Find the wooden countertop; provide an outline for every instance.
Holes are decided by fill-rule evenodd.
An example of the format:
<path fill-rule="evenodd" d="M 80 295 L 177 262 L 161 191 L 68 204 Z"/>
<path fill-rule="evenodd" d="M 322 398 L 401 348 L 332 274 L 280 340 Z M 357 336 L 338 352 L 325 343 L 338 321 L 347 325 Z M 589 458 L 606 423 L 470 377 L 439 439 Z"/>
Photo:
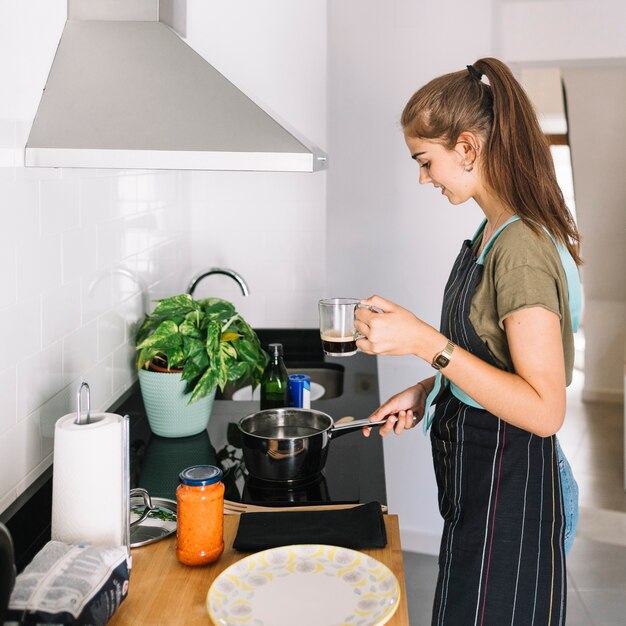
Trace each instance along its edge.
<path fill-rule="evenodd" d="M 212 624 L 205 607 L 206 597 L 211 583 L 222 571 L 246 555 L 232 549 L 239 521 L 239 515 L 227 515 L 225 519 L 224 537 L 225 543 L 224 553 L 216 563 L 205 567 L 187 567 L 177 561 L 175 551 L 176 541 L 174 537 L 132 550 L 133 564 L 130 582 L 129 594 L 110 621 L 109 626 L 188 626 Z M 361 550 L 389 567 L 397 577 L 401 587 L 401 596 L 399 606 L 393 617 L 386 623 L 390 626 L 407 626 L 409 622 L 398 519 L 397 515 L 384 515 L 388 542 L 384 549 Z"/>

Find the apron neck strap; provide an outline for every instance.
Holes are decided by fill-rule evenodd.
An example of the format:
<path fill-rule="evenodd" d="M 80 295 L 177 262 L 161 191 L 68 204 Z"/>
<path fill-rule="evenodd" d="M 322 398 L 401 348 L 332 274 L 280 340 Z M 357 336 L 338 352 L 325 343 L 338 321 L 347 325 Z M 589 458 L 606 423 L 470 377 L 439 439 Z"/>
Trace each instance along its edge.
<path fill-rule="evenodd" d="M 477 264 L 482 265 L 484 264 L 484 259 L 499 235 L 508 225 L 520 219 L 520 217 L 516 214 L 515 214 L 502 224 L 498 229 L 491 237 L 485 246 L 483 250 L 477 260 Z M 483 230 L 487 220 L 484 220 L 477 232 L 473 241 L 475 241 L 480 234 Z"/>
<path fill-rule="evenodd" d="M 581 315 L 582 303 L 582 293 L 579 273 L 575 262 L 566 247 L 558 242 L 544 227 L 544 229 L 556 246 L 566 276 L 568 289 L 568 298 L 572 324 L 573 332 L 577 332 Z M 521 218 L 517 215 L 513 215 L 493 234 L 478 258 L 476 263 L 480 265 L 484 265 L 484 259 L 498 236 L 506 226 Z M 484 230 L 487 221 L 485 218 L 478 229 L 472 240 L 472 246 Z"/>

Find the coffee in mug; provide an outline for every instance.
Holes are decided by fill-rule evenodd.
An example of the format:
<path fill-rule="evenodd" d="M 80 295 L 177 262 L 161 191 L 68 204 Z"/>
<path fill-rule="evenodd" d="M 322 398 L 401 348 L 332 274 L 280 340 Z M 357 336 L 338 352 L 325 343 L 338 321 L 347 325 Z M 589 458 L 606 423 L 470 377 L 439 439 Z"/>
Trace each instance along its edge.
<path fill-rule="evenodd" d="M 355 314 L 355 309 L 361 300 L 354 298 L 330 298 L 319 301 L 320 334 L 324 353 L 329 356 L 351 356 L 357 352 L 354 324 Z"/>
<path fill-rule="evenodd" d="M 325 353 L 330 356 L 349 356 L 355 354 L 357 350 L 356 344 L 356 340 L 353 334 L 349 336 L 343 336 L 337 331 L 333 331 L 332 330 L 321 334 L 322 345 Z"/>

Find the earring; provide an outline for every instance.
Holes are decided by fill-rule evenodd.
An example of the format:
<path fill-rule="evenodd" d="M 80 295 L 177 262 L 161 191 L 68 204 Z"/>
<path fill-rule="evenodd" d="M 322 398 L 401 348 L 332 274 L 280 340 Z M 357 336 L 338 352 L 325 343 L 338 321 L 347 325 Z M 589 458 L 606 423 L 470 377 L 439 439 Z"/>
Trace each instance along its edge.
<path fill-rule="evenodd" d="M 465 165 L 464 170 L 466 172 L 471 172 L 473 169 L 473 164 L 468 167 L 466 166 Z"/>

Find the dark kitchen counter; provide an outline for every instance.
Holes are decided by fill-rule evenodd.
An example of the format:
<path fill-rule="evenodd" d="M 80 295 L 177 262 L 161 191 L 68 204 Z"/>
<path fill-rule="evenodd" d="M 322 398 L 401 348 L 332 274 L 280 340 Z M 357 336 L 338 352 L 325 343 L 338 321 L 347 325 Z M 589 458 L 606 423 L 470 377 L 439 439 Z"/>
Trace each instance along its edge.
<path fill-rule="evenodd" d="M 264 485 L 249 489 L 241 459 L 241 451 L 233 440 L 234 425 L 242 417 L 260 409 L 258 403 L 216 400 L 207 431 L 192 437 L 171 439 L 154 436 L 149 429 L 138 383 L 127 392 L 107 411 L 130 416 L 131 487 L 143 486 L 154 496 L 174 498 L 180 470 L 194 464 L 218 464 L 225 469 L 226 498 L 234 500 L 286 503 L 309 502 L 359 502 L 378 501 L 386 505 L 386 496 L 382 440 L 374 431 L 370 438 L 363 437 L 359 429 L 332 439 L 322 477 L 296 489 L 266 489 Z M 343 391 L 339 397 L 312 402 L 312 408 L 325 412 L 336 420 L 348 415 L 357 418 L 367 417 L 377 407 L 379 399 L 376 358 L 362 354 L 341 358 L 324 358 L 317 330 L 272 329 L 257 331 L 263 345 L 277 341 L 283 342 L 287 366 L 293 362 L 304 365 L 325 362 L 344 368 Z M 50 538 L 50 527 L 52 496 L 52 468 L 48 468 L 0 517 L 0 521 L 6 524 L 13 538 L 18 572 L 25 566 Z"/>
<path fill-rule="evenodd" d="M 258 401 L 215 400 L 207 432 L 184 438 L 164 438 L 151 434 L 144 411 L 138 386 L 123 403 L 115 409 L 117 413 L 131 415 L 131 487 L 144 487 L 153 496 L 174 498 L 180 470 L 195 464 L 211 464 L 223 467 L 227 499 L 266 503 L 359 502 L 378 501 L 386 504 L 386 497 L 382 441 L 374 430 L 369 438 L 363 437 L 359 429 L 332 438 L 326 464 L 322 475 L 296 487 L 271 485 L 248 478 L 243 463 L 236 425 L 239 419 L 260 409 Z M 351 357 L 333 358 L 323 356 L 317 330 L 272 330 L 257 330 L 264 347 L 271 341 L 283 342 L 287 367 L 304 367 L 323 362 L 343 368 L 343 391 L 338 397 L 313 401 L 310 407 L 326 413 L 336 420 L 350 415 L 357 419 L 367 417 L 378 405 L 379 400 L 376 358 L 359 353 Z"/>

